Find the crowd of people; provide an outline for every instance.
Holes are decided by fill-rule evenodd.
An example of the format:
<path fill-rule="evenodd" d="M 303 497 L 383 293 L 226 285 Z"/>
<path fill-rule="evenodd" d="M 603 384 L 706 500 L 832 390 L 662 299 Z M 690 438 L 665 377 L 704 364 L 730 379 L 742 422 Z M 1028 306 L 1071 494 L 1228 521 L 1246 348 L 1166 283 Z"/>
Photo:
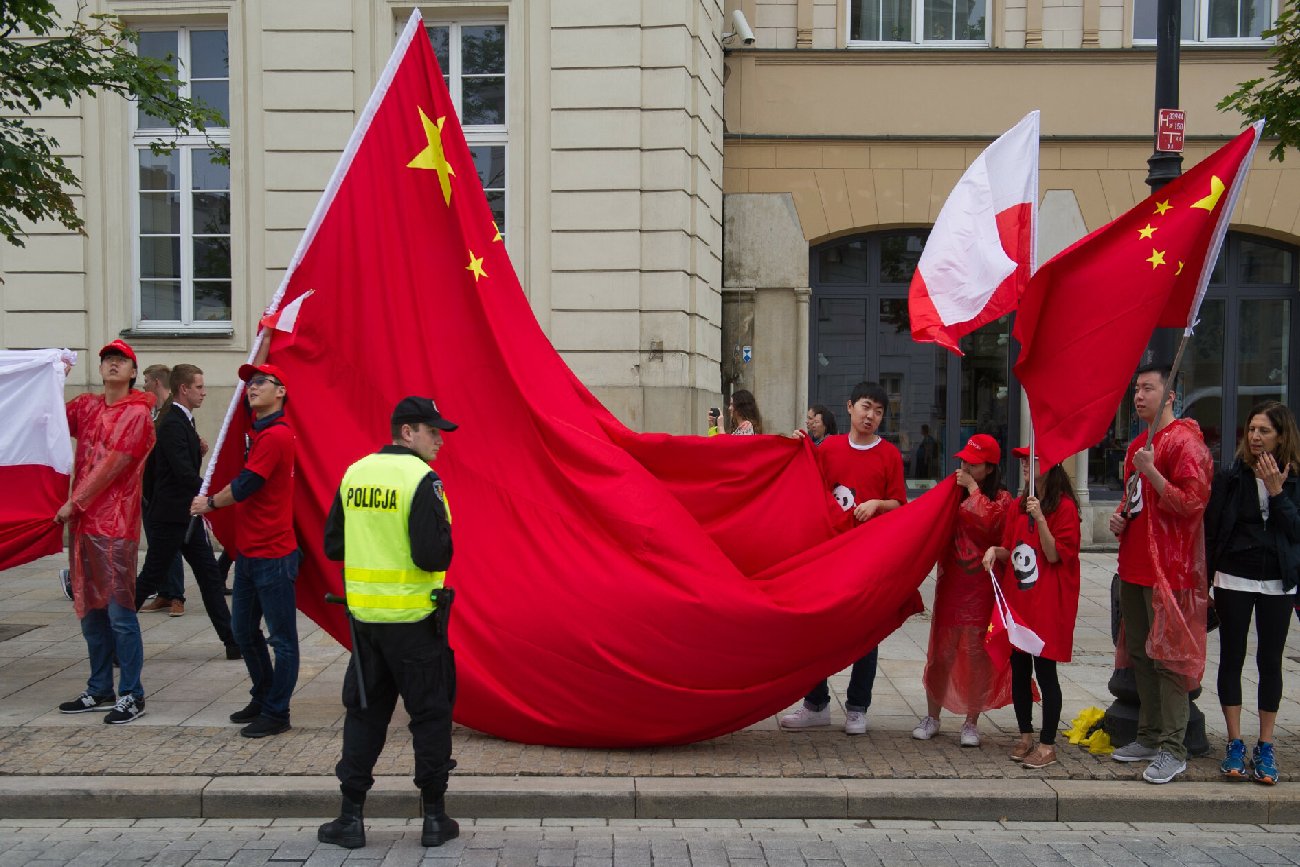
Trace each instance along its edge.
<path fill-rule="evenodd" d="M 1187 770 L 1188 694 L 1199 686 L 1206 662 L 1208 630 L 1221 623 L 1218 688 L 1228 736 L 1222 776 L 1271 784 L 1280 779 L 1273 739 L 1282 692 L 1282 654 L 1300 581 L 1300 439 L 1292 412 L 1281 402 L 1265 401 L 1251 410 L 1234 460 L 1217 475 L 1197 422 L 1175 417 L 1171 367 L 1153 363 L 1138 370 L 1134 382 L 1134 410 L 1145 429 L 1128 446 L 1124 463 L 1125 497 L 1107 523 L 1119 543 L 1118 578 L 1121 626 L 1116 665 L 1132 667 L 1140 700 L 1137 738 L 1112 752 L 1115 762 L 1146 762 L 1142 778 L 1153 784 L 1169 783 Z M 911 733 L 919 741 L 939 734 L 943 709 L 963 717 L 958 742 L 967 748 L 980 746 L 979 716 L 1012 704 L 1021 737 L 1010 746 L 1008 757 L 1031 770 L 1057 763 L 1055 744 L 1062 714 L 1062 694 L 1057 667 L 1071 661 L 1080 590 L 1081 511 L 1072 480 L 1060 464 L 1043 469 L 1027 447 L 1011 449 L 1021 468 L 1021 495 L 1014 499 L 1001 480 L 1002 447 L 992 435 L 975 434 L 956 455 L 955 479 L 961 498 L 953 540 L 938 564 L 924 680 L 926 712 Z M 837 435 L 835 416 L 824 404 L 809 406 L 801 435 L 811 439 L 827 490 L 846 514 L 846 530 L 907 503 L 902 455 L 880 435 L 888 396 L 875 383 L 861 383 L 846 401 L 850 432 Z M 844 705 L 846 734 L 863 734 L 878 662 L 874 647 L 852 666 Z M 1259 734 L 1249 757 L 1241 733 L 1242 673 L 1252 618 L 1257 636 Z M 797 708 L 779 718 L 782 729 L 798 730 L 831 725 L 829 690 L 824 680 L 815 685 Z M 747 435 L 762 427 L 753 394 L 739 389 L 728 405 L 728 432 Z M 1008 624 L 1033 642 L 995 642 Z M 1041 724 L 1035 737 L 1032 715 L 1035 699 L 1041 701 Z M 710 433 L 721 433 L 719 417 L 710 415 Z"/>
<path fill-rule="evenodd" d="M 102 392 L 79 395 L 65 405 L 70 434 L 77 440 L 72 491 L 53 519 L 70 530 L 70 564 L 63 579 L 87 643 L 91 675 L 82 694 L 58 707 L 66 715 L 106 710 L 105 724 L 125 725 L 144 716 L 143 643 L 137 612 L 148 609 L 183 616 L 184 584 L 178 558 L 188 561 L 227 659 L 245 661 L 250 680 L 250 702 L 229 716 L 246 738 L 263 738 L 287 732 L 299 665 L 295 581 L 301 556 L 292 521 L 296 439 L 285 410 L 290 391 L 284 371 L 270 363 L 245 364 L 239 370 L 249 428 L 240 473 L 213 495 L 202 494 L 201 460 L 207 449 L 193 418 L 207 396 L 202 370 L 190 364 L 146 368 L 146 389 L 137 390 L 138 360 L 132 346 L 115 339 L 98 352 Z M 343 477 L 325 531 L 324 554 L 344 563 L 344 598 L 353 635 L 353 655 L 341 694 L 346 711 L 341 757 L 336 768 L 342 799 L 340 817 L 318 829 L 319 840 L 348 848 L 364 846 L 363 806 L 399 695 L 411 716 L 417 785 L 421 792 L 424 846 L 439 846 L 458 835 L 458 825 L 445 811 L 455 687 L 454 657 L 447 641 L 451 594 L 442 586 L 452 554 L 451 515 L 440 478 L 432 470 L 445 431 L 456 430 L 429 398 L 407 397 L 395 407 L 390 421 L 392 445 L 355 463 Z M 230 607 L 226 604 L 222 572 L 199 516 L 233 508 L 234 581 Z M 141 524 L 149 544 L 143 568 L 136 574 Z"/>

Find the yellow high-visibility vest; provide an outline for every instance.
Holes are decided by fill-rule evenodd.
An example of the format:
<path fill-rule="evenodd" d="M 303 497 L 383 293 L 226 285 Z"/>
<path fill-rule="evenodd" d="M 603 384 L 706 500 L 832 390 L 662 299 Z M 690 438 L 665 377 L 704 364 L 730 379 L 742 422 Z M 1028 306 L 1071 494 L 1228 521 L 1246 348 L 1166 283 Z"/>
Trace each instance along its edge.
<path fill-rule="evenodd" d="M 420 621 L 434 610 L 430 592 L 443 586 L 446 572 L 430 572 L 418 568 L 412 559 L 409 535 L 409 522 L 411 503 L 419 484 L 430 471 L 428 464 L 413 454 L 379 454 L 370 455 L 353 464 L 345 474 L 339 491 L 343 507 L 346 552 L 344 575 L 348 609 L 357 620 L 373 623 L 400 623 Z M 449 523 L 452 517 L 444 495 L 442 504 Z"/>

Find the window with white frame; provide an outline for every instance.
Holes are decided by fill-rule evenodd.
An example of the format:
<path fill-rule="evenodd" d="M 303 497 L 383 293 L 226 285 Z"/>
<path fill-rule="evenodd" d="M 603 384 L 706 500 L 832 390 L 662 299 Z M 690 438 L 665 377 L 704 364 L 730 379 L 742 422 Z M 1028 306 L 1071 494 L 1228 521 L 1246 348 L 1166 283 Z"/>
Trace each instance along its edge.
<path fill-rule="evenodd" d="M 1262 32 L 1273 25 L 1276 13 L 1273 0 L 1181 0 L 1181 41 L 1185 43 L 1235 43 L 1258 44 L 1262 39 Z M 1133 38 L 1134 44 L 1154 44 L 1157 34 L 1157 0 L 1134 0 Z"/>
<path fill-rule="evenodd" d="M 506 116 L 506 25 L 500 22 L 472 23 L 435 23 L 428 24 L 426 28 L 454 104 L 498 230 L 504 234 L 506 226 L 506 155 L 508 142 Z"/>
<path fill-rule="evenodd" d="M 215 145 L 229 145 L 229 127 L 184 135 L 141 108 L 137 108 L 133 144 L 133 184 L 136 200 L 134 219 L 137 328 L 144 330 L 202 330 L 216 325 L 228 326 L 232 318 L 231 251 L 231 191 L 229 166 L 217 163 Z M 178 71 L 180 95 L 203 102 L 229 118 L 229 62 L 227 30 L 206 28 L 174 28 L 141 31 L 138 49 L 142 55 L 173 61 Z M 169 153 L 153 153 L 151 143 L 176 143 Z"/>
<path fill-rule="evenodd" d="M 987 0 L 849 0 L 849 44 L 904 45 L 911 44 L 973 46 L 987 46 Z"/>

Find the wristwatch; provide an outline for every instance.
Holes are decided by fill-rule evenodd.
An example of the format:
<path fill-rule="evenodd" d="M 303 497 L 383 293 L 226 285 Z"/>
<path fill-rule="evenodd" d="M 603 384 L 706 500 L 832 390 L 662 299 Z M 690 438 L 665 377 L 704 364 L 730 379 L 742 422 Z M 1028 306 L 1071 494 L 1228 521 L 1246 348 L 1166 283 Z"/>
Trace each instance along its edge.
<path fill-rule="evenodd" d="M 218 507 L 215 502 L 214 496 L 207 496 L 207 504 L 209 509 L 215 511 Z"/>

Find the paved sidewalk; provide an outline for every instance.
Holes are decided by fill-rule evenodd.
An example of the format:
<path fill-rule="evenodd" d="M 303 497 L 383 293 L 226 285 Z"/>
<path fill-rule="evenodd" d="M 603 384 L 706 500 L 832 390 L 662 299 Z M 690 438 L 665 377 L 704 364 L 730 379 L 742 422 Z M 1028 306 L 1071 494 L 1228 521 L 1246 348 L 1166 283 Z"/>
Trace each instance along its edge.
<path fill-rule="evenodd" d="M 129 726 L 102 726 L 99 714 L 60 715 L 54 707 L 82 691 L 87 673 L 85 645 L 70 604 L 61 596 L 54 577 L 63 560 L 55 557 L 0 573 L 0 784 L 12 788 L 28 777 L 188 778 L 210 784 L 228 777 L 306 778 L 326 791 L 341 742 L 342 709 L 338 695 L 348 656 L 329 636 L 301 617 L 302 672 L 293 704 L 293 730 L 285 735 L 256 741 L 240 738 L 225 716 L 248 700 L 243 663 L 227 661 L 194 592 L 183 618 L 143 614 L 147 715 Z M 734 797 L 761 789 L 776 796 L 816 782 L 956 780 L 1002 782 L 1005 790 L 1077 781 L 1135 781 L 1142 766 L 1125 766 L 1060 743 L 1060 764 L 1039 772 L 1024 771 L 1005 757 L 1016 728 L 1010 707 L 987 714 L 980 722 L 985 744 L 975 750 L 957 746 L 958 718 L 946 715 L 942 732 L 933 742 L 916 742 L 909 735 L 925 705 L 920 679 L 929 629 L 928 615 L 915 617 L 882 645 L 880 671 L 866 736 L 848 737 L 841 730 L 846 672 L 832 678 L 834 728 L 794 734 L 779 731 L 775 716 L 729 736 L 687 746 L 632 750 L 593 750 L 528 746 L 499 740 L 459 726 L 454 734 L 458 769 L 452 785 L 501 792 L 520 778 L 607 778 L 617 788 L 667 778 L 696 778 L 700 792 L 716 786 L 716 778 L 737 778 Z M 1063 727 L 1082 709 L 1111 702 L 1105 686 L 1111 671 L 1108 589 L 1116 555 L 1086 552 L 1074 662 L 1061 668 L 1065 705 Z M 410 773 L 409 737 L 400 708 L 376 774 L 400 780 Z M 1285 780 L 1300 764 L 1294 733 L 1300 726 L 1300 709 L 1284 700 L 1278 726 L 1278 756 Z M 1218 645 L 1213 635 L 1202 705 L 1216 754 L 1223 740 L 1223 725 L 1214 690 Z M 1292 801 L 1288 783 L 1273 789 L 1246 784 L 1235 787 L 1236 797 L 1255 803 Z M 1217 781 L 1217 755 L 1191 762 L 1187 781 Z M 1248 734 L 1258 725 L 1253 706 L 1255 675 L 1248 660 L 1244 728 Z M 1126 786 L 1149 794 L 1179 789 L 1188 796 L 1186 782 L 1162 788 L 1131 782 Z M 1300 663 L 1289 657 L 1284 666 L 1292 683 L 1300 672 Z M 1293 631 L 1287 655 L 1300 657 L 1300 640 Z M 922 589 L 928 603 L 934 584 L 928 580 Z"/>
<path fill-rule="evenodd" d="M 204 865 L 318 865 L 363 864 L 483 867 L 487 865 L 535 865 L 551 867 L 766 867 L 857 865 L 998 865 L 1022 867 L 1113 864 L 1206 865 L 1300 865 L 1300 826 L 1122 823 L 1073 823 L 790 820 L 591 820 L 582 818 L 462 820 L 460 837 L 438 849 L 421 848 L 418 820 L 367 819 L 367 847 L 351 851 L 315 842 L 315 833 L 322 817 L 255 820 L 0 820 L 0 864 L 83 865 L 113 864 Z"/>

